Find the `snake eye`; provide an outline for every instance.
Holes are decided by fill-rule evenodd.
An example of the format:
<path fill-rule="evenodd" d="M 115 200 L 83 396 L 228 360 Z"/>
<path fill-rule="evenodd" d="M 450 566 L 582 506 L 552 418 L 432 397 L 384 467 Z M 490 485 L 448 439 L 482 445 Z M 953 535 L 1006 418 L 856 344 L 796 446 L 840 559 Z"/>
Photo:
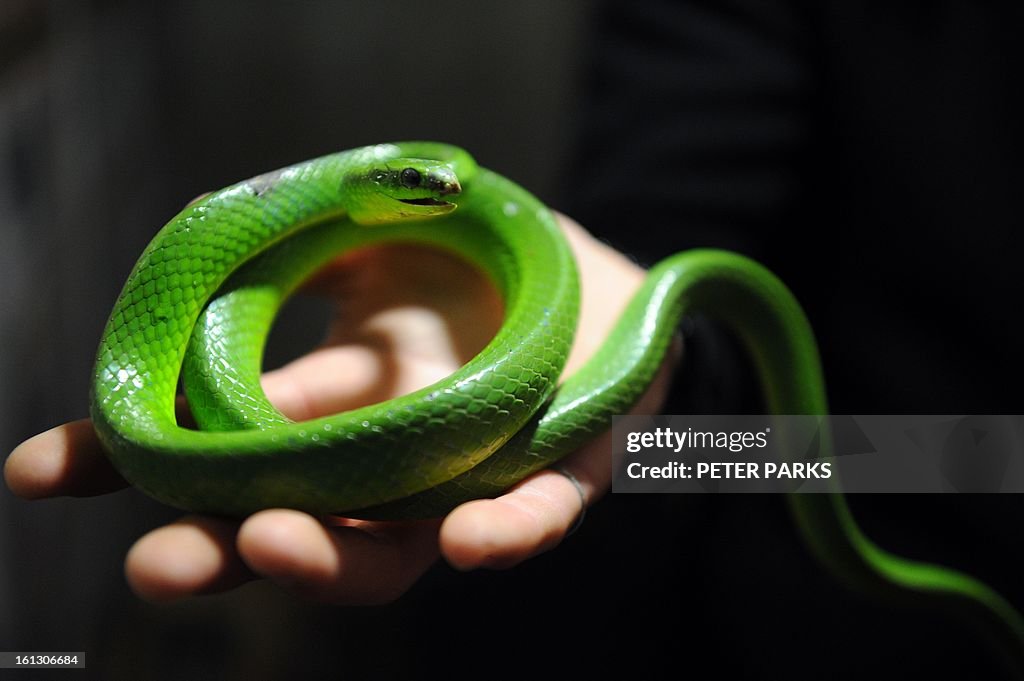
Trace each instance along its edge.
<path fill-rule="evenodd" d="M 402 185 L 408 188 L 414 188 L 420 185 L 421 179 L 420 173 L 415 168 L 406 168 L 401 171 L 400 177 Z"/>

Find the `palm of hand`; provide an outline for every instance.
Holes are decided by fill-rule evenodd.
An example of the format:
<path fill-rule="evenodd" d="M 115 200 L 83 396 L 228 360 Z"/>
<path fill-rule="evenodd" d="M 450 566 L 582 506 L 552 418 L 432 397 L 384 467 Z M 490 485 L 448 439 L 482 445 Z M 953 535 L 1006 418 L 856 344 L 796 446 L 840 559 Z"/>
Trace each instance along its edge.
<path fill-rule="evenodd" d="M 293 510 L 275 509 L 255 514 L 240 522 L 193 515 L 141 537 L 127 554 L 125 575 L 138 594 L 154 601 L 229 589 L 252 578 L 269 578 L 301 596 L 334 603 L 380 603 L 392 600 L 407 590 L 441 553 L 455 568 L 508 567 L 558 544 L 581 510 L 579 491 L 565 476 L 547 470 L 524 480 L 500 498 L 466 503 L 443 520 L 387 523 L 313 517 Z M 263 379 L 269 399 L 290 418 L 301 420 L 399 396 L 443 378 L 478 352 L 501 324 L 501 298 L 481 273 L 445 254 L 402 246 L 352 254 L 321 273 L 308 287 L 329 294 L 338 304 L 324 345 Z M 13 491 L 26 498 L 107 493 L 125 485 L 103 456 L 88 421 L 77 421 L 43 433 L 17 447 L 5 465 L 5 478 Z M 620 254 L 595 241 L 578 226 L 561 217 L 579 263 L 584 289 L 579 331 L 565 374 L 570 374 L 592 354 L 643 277 L 643 272 Z M 590 502 L 608 487 L 611 471 L 609 442 L 600 439 L 564 460 Z M 668 362 L 636 410 L 655 411 L 667 386 Z"/>

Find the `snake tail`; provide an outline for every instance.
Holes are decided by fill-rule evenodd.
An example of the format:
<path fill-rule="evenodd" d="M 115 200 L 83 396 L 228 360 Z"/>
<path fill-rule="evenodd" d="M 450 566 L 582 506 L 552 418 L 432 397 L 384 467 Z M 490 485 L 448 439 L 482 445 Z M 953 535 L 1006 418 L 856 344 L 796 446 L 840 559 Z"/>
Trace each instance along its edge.
<path fill-rule="evenodd" d="M 996 646 L 1010 670 L 1024 674 L 1024 618 L 1003 596 L 976 578 L 949 567 L 907 559 L 880 548 L 867 538 L 856 522 L 843 495 L 837 491 L 829 494 L 788 494 L 787 501 L 800 533 L 813 554 L 832 574 L 852 588 L 889 602 L 942 610 L 965 617 L 977 625 L 985 641 Z M 698 251 L 675 257 L 688 262 L 688 309 L 718 320 L 738 336 L 755 364 L 767 408 L 774 414 L 826 415 L 828 411 L 823 374 L 812 328 L 796 299 L 779 279 L 759 265 L 729 253 Z M 818 457 L 830 456 L 833 448 L 830 435 L 823 429 Z"/>
<path fill-rule="evenodd" d="M 188 206 L 161 229 L 139 259 L 116 302 L 100 342 L 92 382 L 91 413 L 97 434 L 114 465 L 130 483 L 160 501 L 185 510 L 240 517 L 271 506 L 371 518 L 407 518 L 439 516 L 466 500 L 494 496 L 606 432 L 614 415 L 627 413 L 653 381 L 684 315 L 703 314 L 733 330 L 756 366 L 768 410 L 776 414 L 825 416 L 829 411 L 818 351 L 808 320 L 787 287 L 761 265 L 734 253 L 703 248 L 678 254 L 656 264 L 603 345 L 585 366 L 559 386 L 579 312 L 578 278 L 573 257 L 551 211 L 520 186 L 478 165 L 463 149 L 430 141 L 365 146 L 303 162 L 232 185 Z M 394 400 L 297 424 L 274 409 L 259 385 L 264 343 L 279 306 L 301 281 L 339 252 L 387 243 L 415 243 L 449 250 L 477 265 L 493 282 L 505 300 L 505 322 L 480 354 L 446 379 Z M 804 540 L 822 563 L 850 586 L 896 601 L 948 608 L 981 624 L 1017 671 L 1024 670 L 1024 621 L 1010 603 L 981 581 L 953 569 L 897 557 L 872 543 L 858 527 L 841 493 L 790 495 L 789 505 Z M 174 407 L 180 375 L 199 429 L 180 427 Z M 822 436 L 820 456 L 829 456 L 831 441 Z"/>

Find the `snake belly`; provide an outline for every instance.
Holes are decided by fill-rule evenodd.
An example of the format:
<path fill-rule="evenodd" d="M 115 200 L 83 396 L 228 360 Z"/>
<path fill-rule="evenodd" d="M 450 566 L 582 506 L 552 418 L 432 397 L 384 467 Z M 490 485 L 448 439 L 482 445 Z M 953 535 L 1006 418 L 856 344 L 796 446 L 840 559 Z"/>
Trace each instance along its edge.
<path fill-rule="evenodd" d="M 91 410 L 96 430 L 113 464 L 133 485 L 162 502 L 185 510 L 239 516 L 272 506 L 384 519 L 439 516 L 466 500 L 494 496 L 606 431 L 613 415 L 626 413 L 651 383 L 683 315 L 702 313 L 727 326 L 741 339 L 758 372 L 766 404 L 773 413 L 825 415 L 829 412 L 816 342 L 805 315 L 788 289 L 763 266 L 736 254 L 706 248 L 677 254 L 655 265 L 600 349 L 582 369 L 555 388 L 571 345 L 579 307 L 577 274 L 570 251 L 550 211 L 524 189 L 476 164 L 464 150 L 437 143 L 413 142 L 366 147 L 330 155 L 232 185 L 187 207 L 158 233 L 139 259 L 115 305 L 99 347 L 92 386 Z M 383 243 L 416 243 L 447 249 L 474 263 L 490 276 L 506 301 L 504 325 L 480 354 L 448 378 L 406 396 L 348 412 L 293 424 L 265 398 L 259 383 L 264 342 L 281 302 L 311 273 L 342 251 Z M 817 558 L 846 583 L 886 599 L 949 609 L 981 623 L 1017 671 L 1024 670 L 1024 621 L 1012 605 L 984 583 L 950 568 L 901 558 L 873 544 L 857 526 L 841 493 L 789 495 L 790 507 L 803 538 Z M 398 158 L 420 156 L 449 162 L 463 184 L 457 211 L 442 218 L 411 219 L 370 227 L 356 225 L 346 215 L 341 176 Z M 179 374 L 200 430 L 179 427 L 174 410 Z M 828 456 L 829 438 L 823 436 L 821 456 Z"/>

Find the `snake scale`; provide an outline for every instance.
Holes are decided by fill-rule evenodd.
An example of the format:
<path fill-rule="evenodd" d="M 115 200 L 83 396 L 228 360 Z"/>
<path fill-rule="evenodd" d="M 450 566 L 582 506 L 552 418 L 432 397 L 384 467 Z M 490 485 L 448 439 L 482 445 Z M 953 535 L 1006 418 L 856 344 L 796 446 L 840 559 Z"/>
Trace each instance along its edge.
<path fill-rule="evenodd" d="M 531 473 L 543 469 L 607 429 L 613 415 L 627 412 L 652 380 L 682 316 L 700 312 L 726 324 L 743 341 L 758 370 L 768 407 L 779 414 L 827 414 L 825 391 L 814 335 L 796 300 L 776 277 L 748 258 L 719 250 L 692 250 L 657 263 L 596 356 L 559 387 L 557 383 L 572 341 L 580 302 L 574 260 L 551 212 L 524 189 L 477 164 L 465 150 L 435 142 L 407 142 L 367 146 L 325 156 L 239 182 L 189 205 L 161 229 L 139 258 L 114 306 L 98 350 L 92 383 L 91 412 L 97 432 L 113 464 L 132 484 L 161 502 L 191 511 L 240 516 L 273 506 L 370 518 L 407 518 L 439 516 L 465 500 L 494 496 Z M 259 385 L 263 345 L 279 306 L 304 279 L 341 252 L 370 245 L 401 242 L 428 245 L 452 251 L 487 272 L 506 301 L 504 325 L 479 355 L 444 380 L 397 399 L 300 423 L 290 422 L 269 403 Z M 973 578 L 948 568 L 899 558 L 872 544 L 857 527 L 841 494 L 789 496 L 798 526 L 817 557 L 847 582 L 895 599 L 949 607 L 982 621 L 1018 667 L 1024 669 L 1024 621 L 1000 595 Z M 178 426 L 174 407 L 180 375 L 199 430 Z"/>

